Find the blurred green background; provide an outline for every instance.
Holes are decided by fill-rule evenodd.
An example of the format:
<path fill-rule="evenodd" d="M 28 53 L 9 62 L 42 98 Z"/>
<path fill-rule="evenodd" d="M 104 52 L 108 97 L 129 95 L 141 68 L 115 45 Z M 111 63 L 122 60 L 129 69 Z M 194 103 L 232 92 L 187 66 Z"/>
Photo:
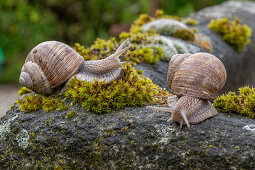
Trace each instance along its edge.
<path fill-rule="evenodd" d="M 0 78 L 0 82 L 5 83 L 10 82 L 17 83 L 21 68 L 28 53 L 34 46 L 43 41 L 50 40 L 56 40 L 61 41 L 73 46 L 76 41 L 84 45 L 89 46 L 97 37 L 105 39 L 117 35 L 122 31 L 128 31 L 130 25 L 140 14 L 145 13 L 153 15 L 156 9 L 160 9 L 164 10 L 166 14 L 181 16 L 186 16 L 191 13 L 208 6 L 222 3 L 227 0 L 112 0 L 108 1 L 104 0 L 0 0 L 0 52 L 2 50 L 5 57 L 4 65 L 0 69 L 3 68 Z M 1 63 L 1 55 L 0 60 Z"/>

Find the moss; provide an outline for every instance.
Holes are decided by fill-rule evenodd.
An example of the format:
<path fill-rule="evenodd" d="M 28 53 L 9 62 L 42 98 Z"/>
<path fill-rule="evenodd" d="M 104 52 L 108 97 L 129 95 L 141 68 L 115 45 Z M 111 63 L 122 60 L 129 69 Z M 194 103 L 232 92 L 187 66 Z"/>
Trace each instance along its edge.
<path fill-rule="evenodd" d="M 107 85 L 103 82 L 100 82 L 96 79 L 94 83 L 85 81 L 81 81 L 77 79 L 71 80 L 67 89 L 65 92 L 65 96 L 74 102 L 80 103 L 83 108 L 89 111 L 92 111 L 99 114 L 106 113 L 110 112 L 112 109 L 117 110 L 123 109 L 124 107 L 131 106 L 141 106 L 146 103 L 152 103 L 155 95 L 163 91 L 163 90 L 156 85 L 154 85 L 150 79 L 145 77 L 141 75 L 129 64 L 124 64 L 123 68 L 125 75 L 122 80 L 117 81 L 113 81 L 111 84 Z"/>
<path fill-rule="evenodd" d="M 70 119 L 77 116 L 77 115 L 76 111 L 71 111 L 67 113 L 65 117 L 65 118 Z"/>
<path fill-rule="evenodd" d="M 120 44 L 121 43 L 117 42 L 116 38 L 112 38 L 108 40 L 99 39 L 99 37 L 90 48 L 86 48 L 83 46 L 77 43 L 75 44 L 74 49 L 75 50 L 82 56 L 83 56 L 85 61 L 88 60 L 96 60 L 105 58 L 111 54 L 114 53 L 116 49 L 117 49 Z"/>
<path fill-rule="evenodd" d="M 52 120 L 51 116 L 50 118 L 47 118 L 49 119 L 45 121 L 45 125 L 48 126 L 49 126 L 52 121 Z"/>
<path fill-rule="evenodd" d="M 145 24 L 154 20 L 156 20 L 154 18 L 149 16 L 148 14 L 141 14 L 138 18 L 138 19 L 134 21 L 134 25 L 139 26 L 141 26 Z"/>
<path fill-rule="evenodd" d="M 250 38 L 252 34 L 252 29 L 248 26 L 245 24 L 240 24 L 241 20 L 237 17 L 236 16 L 234 20 L 230 20 L 227 16 L 226 18 L 218 19 L 216 20 L 212 19 L 208 26 L 211 29 L 215 32 L 219 33 L 223 36 L 223 40 L 230 44 L 231 45 L 237 50 L 239 51 L 243 50 L 245 46 L 249 43 L 250 43 Z"/>
<path fill-rule="evenodd" d="M 12 105 L 11 104 L 10 109 L 13 109 L 14 107 L 14 105 Z"/>
<path fill-rule="evenodd" d="M 20 106 L 20 110 L 26 112 L 30 112 L 37 111 L 41 109 L 46 110 L 44 111 L 49 112 L 57 110 L 59 111 L 68 109 L 68 106 L 64 104 L 63 100 L 59 97 L 47 97 L 43 95 L 38 94 L 40 95 L 31 94 L 26 96 L 22 99 L 19 99 L 15 102 Z"/>
<path fill-rule="evenodd" d="M 25 87 L 22 87 L 18 92 L 19 96 L 24 95 L 22 94 L 26 94 L 31 92 L 33 91 Z"/>
<path fill-rule="evenodd" d="M 187 25 L 189 25 L 193 26 L 197 25 L 197 21 L 196 20 L 189 17 L 185 20 L 184 24 L 185 23 Z"/>
<path fill-rule="evenodd" d="M 30 139 L 35 139 L 36 137 L 36 135 L 33 131 L 30 135 Z"/>
<path fill-rule="evenodd" d="M 243 115 L 248 116 L 252 118 L 255 118 L 255 89 L 248 86 L 243 87 L 239 88 L 239 95 L 238 95 L 234 92 L 230 92 L 227 94 L 222 95 L 218 97 L 218 98 L 214 100 L 214 105 L 220 113 L 221 112 L 230 113 L 234 113 Z"/>
<path fill-rule="evenodd" d="M 126 57 L 123 59 L 126 61 L 131 61 L 137 63 L 145 62 L 146 63 L 152 64 L 157 63 L 160 58 L 161 58 L 163 54 L 161 49 L 159 48 L 161 47 L 154 47 L 147 45 L 152 42 L 150 39 L 151 36 L 156 35 L 156 33 L 144 33 L 138 32 L 137 34 L 133 34 L 125 32 L 124 32 L 118 37 L 122 40 L 119 42 L 114 38 L 108 39 L 110 40 L 97 39 L 91 47 L 87 48 L 77 43 L 75 44 L 74 48 L 79 54 L 83 56 L 85 61 L 88 60 L 97 60 L 105 58 L 115 52 L 120 44 L 127 38 L 130 38 L 130 41 L 134 47 L 129 50 L 128 51 Z"/>
<path fill-rule="evenodd" d="M 173 35 L 174 37 L 179 38 L 185 40 L 194 41 L 195 37 L 195 35 L 192 30 L 186 29 L 178 29 L 180 30 L 176 30 L 176 31 Z"/>

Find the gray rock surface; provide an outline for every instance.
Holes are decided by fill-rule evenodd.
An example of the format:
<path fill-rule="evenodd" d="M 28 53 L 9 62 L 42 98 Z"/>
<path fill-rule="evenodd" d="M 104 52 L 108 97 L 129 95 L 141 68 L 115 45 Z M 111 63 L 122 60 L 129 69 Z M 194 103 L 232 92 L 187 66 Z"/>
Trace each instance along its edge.
<path fill-rule="evenodd" d="M 105 115 L 97 115 L 93 113 L 84 111 L 80 106 L 76 105 L 68 110 L 60 112 L 53 112 L 47 113 L 41 110 L 33 113 L 25 113 L 21 112 L 16 104 L 13 109 L 8 111 L 6 115 L 0 119 L 0 169 L 52 169 L 56 168 L 73 169 L 93 169 L 97 168 L 102 169 L 126 169 L 130 168 L 135 169 L 255 169 L 255 120 L 234 115 L 220 114 L 190 128 L 184 127 L 180 129 L 178 124 L 172 123 L 167 123 L 166 120 L 170 117 L 170 113 L 147 110 L 143 107 L 139 108 L 128 108 Z M 205 15 L 204 12 L 216 11 L 225 8 L 226 16 L 231 6 L 239 6 L 230 16 L 237 15 L 252 28 L 255 28 L 255 24 L 251 18 L 255 14 L 248 9 L 243 11 L 243 6 L 255 7 L 255 3 L 242 2 L 240 6 L 238 2 L 229 2 L 219 6 L 208 8 L 191 16 L 199 20 L 199 26 L 200 31 L 207 34 L 211 37 L 214 47 L 213 51 L 224 63 L 227 69 L 229 78 L 226 88 L 235 90 L 242 85 L 254 82 L 252 62 L 254 63 L 254 35 L 252 39 L 252 44 L 248 45 L 245 51 L 238 53 L 222 40 L 219 35 L 209 30 L 206 26 L 213 15 Z M 163 87 L 168 87 L 166 81 L 166 77 L 168 66 L 167 62 L 160 61 L 157 65 L 152 65 L 141 64 L 136 66 L 139 69 L 144 69 L 144 74 L 153 79 L 153 81 Z M 70 119 L 65 118 L 66 113 L 74 109 L 78 115 Z M 199 19 L 204 15 L 206 19 Z"/>
<path fill-rule="evenodd" d="M 180 129 L 179 125 L 174 123 L 167 123 L 166 120 L 170 117 L 170 113 L 146 110 L 145 107 L 139 108 L 128 108 L 105 115 L 96 115 L 92 113 L 86 112 L 78 106 L 71 109 L 77 111 L 77 117 L 70 119 L 66 119 L 65 114 L 70 111 L 45 113 L 44 111 L 26 114 L 19 112 L 18 108 L 16 105 L 12 110 L 8 111 L 7 115 L 1 119 L 0 134 L 6 140 L 1 140 L 0 147 L 0 164 L 3 169 L 19 168 L 22 169 L 37 168 L 41 167 L 43 169 L 56 167 L 69 168 L 73 169 L 96 168 L 104 169 L 107 168 L 117 168 L 168 169 L 186 169 L 190 168 L 205 169 L 251 169 L 255 167 L 255 142 L 255 120 L 232 115 L 220 114 L 199 124 L 190 126 L 191 128 L 184 127 Z M 3 126 L 10 131 L 3 136 Z"/>

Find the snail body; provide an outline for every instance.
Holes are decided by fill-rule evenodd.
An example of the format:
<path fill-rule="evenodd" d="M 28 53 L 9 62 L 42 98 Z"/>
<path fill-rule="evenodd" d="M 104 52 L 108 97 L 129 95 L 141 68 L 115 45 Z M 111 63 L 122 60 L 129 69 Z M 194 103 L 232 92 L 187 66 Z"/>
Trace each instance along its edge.
<path fill-rule="evenodd" d="M 188 54 L 177 54 L 173 56 L 169 64 L 169 67 L 167 79 L 171 92 L 177 96 L 173 98 L 168 100 L 168 108 L 154 107 L 146 107 L 150 109 L 172 112 L 171 118 L 167 121 L 174 121 L 180 123 L 180 127 L 184 124 L 190 127 L 190 124 L 196 124 L 201 122 L 208 118 L 212 117 L 218 114 L 217 110 L 213 106 L 210 101 L 211 100 L 215 99 L 217 95 L 224 85 L 227 77 L 225 68 L 221 61 L 216 57 L 210 54 L 206 53 L 198 53 L 192 54 L 186 53 Z"/>
<path fill-rule="evenodd" d="M 94 81 L 94 79 L 99 79 L 99 81 L 105 81 L 106 83 L 110 83 L 114 80 L 116 80 L 121 77 L 122 69 L 122 64 L 124 63 L 119 60 L 119 56 L 129 49 L 132 46 L 123 47 L 126 46 L 128 40 L 127 38 L 120 46 L 115 53 L 108 57 L 102 60 L 84 61 L 83 57 L 70 47 L 63 43 L 56 41 L 48 41 L 41 43 L 34 47 L 28 55 L 22 68 L 19 81 L 21 85 L 26 87 L 32 90 L 37 93 L 49 95 L 53 93 L 55 89 L 64 83 L 69 82 L 69 80 L 75 76 L 81 80 Z"/>

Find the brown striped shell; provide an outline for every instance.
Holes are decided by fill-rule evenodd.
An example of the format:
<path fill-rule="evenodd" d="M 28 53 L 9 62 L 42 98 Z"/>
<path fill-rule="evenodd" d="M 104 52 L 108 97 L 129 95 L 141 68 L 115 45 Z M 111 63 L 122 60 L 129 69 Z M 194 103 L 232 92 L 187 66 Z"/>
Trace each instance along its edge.
<path fill-rule="evenodd" d="M 173 56 L 169 64 L 169 67 L 167 80 L 172 93 L 178 96 L 182 96 L 186 95 L 204 99 L 208 99 L 212 100 L 215 99 L 218 93 L 223 87 L 226 81 L 227 76 L 225 68 L 222 62 L 215 56 L 208 53 L 204 53 L 200 53 L 190 54 L 177 54 Z"/>
<path fill-rule="evenodd" d="M 77 52 L 67 45 L 63 43 L 56 41 L 47 41 L 42 43 L 41 43 L 34 47 L 28 55 L 22 68 L 20 77 L 19 81 L 21 85 L 25 86 L 30 89 L 37 93 L 40 93 L 48 95 L 55 91 L 53 90 L 68 80 L 71 76 L 75 75 L 82 65 L 84 61 L 82 56 L 80 56 Z"/>
<path fill-rule="evenodd" d="M 180 123 L 181 128 L 183 124 L 184 124 L 190 127 L 190 124 L 197 124 L 209 118 L 217 115 L 218 113 L 214 107 L 208 99 L 214 99 L 218 93 L 224 85 L 227 77 L 225 68 L 222 62 L 216 57 L 210 54 L 206 53 L 198 53 L 192 54 L 186 53 L 188 54 L 177 54 L 172 57 L 169 66 L 167 81 L 171 90 L 176 96 L 170 96 L 167 101 L 169 107 L 165 108 L 148 106 L 147 108 L 150 109 L 163 111 L 172 112 L 171 118 L 167 121 L 172 121 Z"/>

